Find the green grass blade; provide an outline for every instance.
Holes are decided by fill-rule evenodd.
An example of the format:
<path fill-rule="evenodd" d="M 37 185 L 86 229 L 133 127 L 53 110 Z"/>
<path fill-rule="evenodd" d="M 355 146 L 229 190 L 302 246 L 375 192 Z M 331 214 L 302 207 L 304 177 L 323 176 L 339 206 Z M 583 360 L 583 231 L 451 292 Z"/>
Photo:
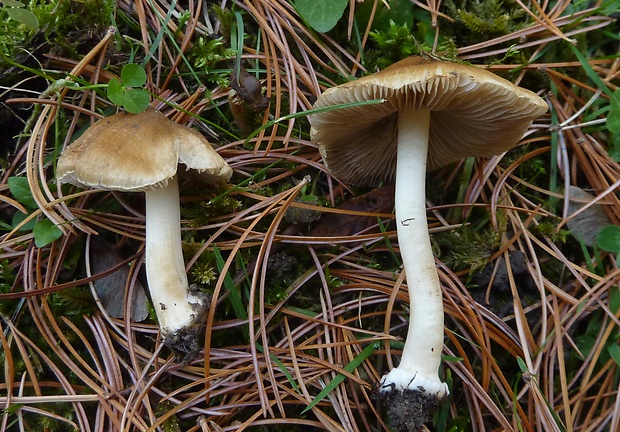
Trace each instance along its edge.
<path fill-rule="evenodd" d="M 319 393 L 307 407 L 300 413 L 303 414 L 312 409 L 341 383 L 345 380 L 346 376 L 343 374 L 337 374 Z M 353 373 L 355 369 L 361 365 L 361 363 L 365 360 L 378 349 L 380 345 L 379 342 L 373 342 L 367 346 L 349 363 L 343 369 L 349 373 Z"/>
<path fill-rule="evenodd" d="M 276 363 L 286 377 L 289 382 L 293 388 L 297 393 L 302 393 L 296 381 L 292 375 L 285 366 L 282 361 L 277 358 L 274 354 L 270 353 L 270 359 Z M 264 349 L 261 344 L 257 343 L 256 345 L 258 350 L 264 353 Z"/>
<path fill-rule="evenodd" d="M 558 154 L 559 136 L 558 132 L 552 132 L 551 135 L 550 169 L 549 184 L 549 189 L 552 193 L 548 202 L 550 210 L 555 213 L 558 203 L 558 199 L 554 194 L 558 194 Z M 559 119 L 556 110 L 551 110 L 551 125 L 559 124 Z M 552 82 L 551 89 L 554 95 L 557 95 L 557 88 Z"/>
<path fill-rule="evenodd" d="M 295 118 L 303 117 L 312 114 L 333 110 L 359 106 L 377 104 L 385 102 L 385 99 L 376 99 L 372 100 L 336 105 L 293 113 L 268 122 L 250 134 L 245 140 L 243 145 L 245 146 L 263 130 L 267 129 L 270 127 L 285 121 Z"/>
<path fill-rule="evenodd" d="M 236 23 L 236 27 L 233 25 L 233 31 L 231 37 L 231 42 L 236 43 L 232 50 L 236 51 L 235 64 L 235 72 L 234 77 L 239 85 L 239 76 L 241 69 L 241 63 L 243 50 L 244 38 L 245 34 L 243 18 L 239 12 L 235 12 Z"/>
<path fill-rule="evenodd" d="M 242 300 L 241 296 L 230 275 L 227 273 L 224 280 L 224 287 L 228 292 L 233 309 L 238 319 L 244 320 L 248 320 L 247 312 Z M 223 270 L 225 262 L 218 248 L 215 244 L 212 249 L 216 259 L 216 265 L 220 274 Z"/>
<path fill-rule="evenodd" d="M 571 44 L 569 44 L 570 49 L 572 50 L 574 54 L 583 66 L 584 70 L 590 79 L 604 92 L 610 97 L 613 98 L 613 93 L 611 90 L 603 81 L 590 65 L 587 58 L 580 52 L 578 48 Z"/>

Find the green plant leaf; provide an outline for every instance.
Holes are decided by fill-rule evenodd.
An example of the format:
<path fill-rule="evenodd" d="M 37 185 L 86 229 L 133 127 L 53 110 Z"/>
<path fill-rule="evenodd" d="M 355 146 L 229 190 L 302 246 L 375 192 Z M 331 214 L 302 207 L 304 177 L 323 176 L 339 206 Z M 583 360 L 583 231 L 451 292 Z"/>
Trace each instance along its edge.
<path fill-rule="evenodd" d="M 607 346 L 607 348 L 608 352 L 618 367 L 619 365 L 620 367 L 620 346 L 616 344 L 611 344 Z"/>
<path fill-rule="evenodd" d="M 610 100 L 610 105 L 612 109 L 620 108 L 620 88 L 613 93 L 613 94 Z"/>
<path fill-rule="evenodd" d="M 7 6 L 19 8 L 21 8 L 25 7 L 25 4 L 22 2 L 14 0 L 2 0 L 2 3 Z"/>
<path fill-rule="evenodd" d="M 609 141 L 608 142 L 608 153 L 611 158 L 616 162 L 620 162 L 620 134 L 612 134 Z"/>
<path fill-rule="evenodd" d="M 620 290 L 616 287 L 612 287 L 609 294 L 609 307 L 611 311 L 615 313 L 616 312 L 620 309 Z"/>
<path fill-rule="evenodd" d="M 616 134 L 620 133 L 620 108 L 613 108 L 609 113 L 607 117 L 607 123 L 606 121 L 607 129 L 612 133 Z"/>
<path fill-rule="evenodd" d="M 32 30 L 36 30 L 39 26 L 39 22 L 37 16 L 29 10 L 22 8 L 7 8 L 6 10 L 10 18 L 17 21 Z"/>
<path fill-rule="evenodd" d="M 14 215 L 12 221 L 11 228 L 15 228 L 25 219 L 30 215 L 25 214 L 18 211 Z M 36 218 L 34 217 L 18 230 L 20 231 L 28 231 L 26 232 L 32 231 L 37 222 Z"/>
<path fill-rule="evenodd" d="M 620 0 L 610 0 L 612 1 L 604 2 L 601 8 L 600 12 L 605 15 L 610 15 L 616 13 L 620 10 Z"/>
<path fill-rule="evenodd" d="M 449 362 L 457 363 L 463 361 L 464 358 L 463 357 L 455 356 L 449 356 L 441 355 L 442 361 Z"/>
<path fill-rule="evenodd" d="M 525 362 L 521 357 L 516 357 L 517 363 L 522 373 L 529 372 L 529 370 L 526 363 Z"/>
<path fill-rule="evenodd" d="M 54 225 L 53 222 L 48 219 L 44 219 L 38 222 L 37 222 L 33 229 L 33 233 L 36 247 L 40 248 L 45 246 L 60 238 L 63 235 L 59 228 Z"/>
<path fill-rule="evenodd" d="M 301 18 L 311 27 L 318 32 L 323 33 L 327 32 L 335 26 L 342 16 L 349 0 L 295 0 L 294 5 Z"/>
<path fill-rule="evenodd" d="M 131 63 L 124 66 L 121 71 L 121 77 L 122 83 L 124 87 L 140 87 L 146 83 L 147 77 L 145 70 L 140 66 L 136 64 Z"/>
<path fill-rule="evenodd" d="M 620 226 L 611 225 L 604 228 L 598 233 L 597 238 L 597 243 L 600 248 L 608 252 L 616 253 L 620 253 Z"/>
<path fill-rule="evenodd" d="M 576 346 L 580 353 L 584 358 L 588 356 L 596 344 L 596 340 L 594 337 L 587 335 L 577 335 L 574 339 Z"/>
<path fill-rule="evenodd" d="M 130 89 L 125 91 L 123 97 L 125 102 L 121 105 L 129 112 L 135 114 L 145 111 L 148 106 L 150 102 L 150 98 L 149 93 L 142 89 Z"/>
<path fill-rule="evenodd" d="M 114 78 L 109 81 L 107 91 L 107 96 L 110 101 L 116 105 L 121 106 L 124 104 L 124 90 L 119 79 Z"/>
<path fill-rule="evenodd" d="M 19 202 L 26 207 L 30 209 L 35 209 L 38 207 L 33 197 L 32 192 L 29 185 L 26 177 L 10 177 L 8 180 L 9 189 L 14 198 Z"/>

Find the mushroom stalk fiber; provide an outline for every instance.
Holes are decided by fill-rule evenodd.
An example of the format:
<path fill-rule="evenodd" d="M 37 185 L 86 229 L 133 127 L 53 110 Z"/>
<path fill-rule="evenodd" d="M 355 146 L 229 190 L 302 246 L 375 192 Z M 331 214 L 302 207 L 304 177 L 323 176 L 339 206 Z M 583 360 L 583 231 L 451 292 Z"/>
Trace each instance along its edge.
<path fill-rule="evenodd" d="M 389 387 L 399 390 L 418 390 L 421 386 L 426 393 L 442 398 L 448 393 L 447 385 L 439 380 L 438 374 L 441 358 L 444 331 L 443 320 L 444 315 L 441 289 L 430 242 L 426 214 L 425 183 L 430 117 L 430 111 L 409 109 L 399 113 L 398 130 L 398 148 L 396 170 L 395 210 L 400 253 L 402 258 L 410 297 L 410 314 L 408 332 L 400 364 L 381 379 L 381 389 L 388 392 Z"/>
<path fill-rule="evenodd" d="M 146 197 L 146 270 L 149 290 L 160 324 L 163 339 L 176 336 L 178 332 L 186 330 L 196 324 L 205 305 L 205 300 L 190 293 L 181 246 L 179 190 L 177 176 L 168 179 L 168 185 L 149 190 L 145 193 Z"/>

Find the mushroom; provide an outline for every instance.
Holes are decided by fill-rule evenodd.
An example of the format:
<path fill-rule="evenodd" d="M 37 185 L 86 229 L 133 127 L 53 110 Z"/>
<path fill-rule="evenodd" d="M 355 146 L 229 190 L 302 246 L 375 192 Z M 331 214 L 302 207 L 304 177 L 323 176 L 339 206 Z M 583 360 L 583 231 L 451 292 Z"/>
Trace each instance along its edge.
<path fill-rule="evenodd" d="M 145 247 L 147 281 L 152 300 L 159 322 L 163 342 L 178 352 L 191 356 L 198 351 L 198 334 L 202 328 L 201 321 L 209 304 L 205 295 L 189 288 L 181 247 L 179 191 L 178 187 L 177 170 L 179 163 L 199 173 L 201 179 L 207 182 L 227 181 L 233 171 L 201 134 L 187 127 L 175 123 L 153 108 L 139 114 L 119 113 L 98 121 L 84 132 L 79 138 L 65 149 L 58 161 L 57 168 L 57 180 L 61 183 L 70 183 L 81 187 L 128 192 L 145 191 L 146 240 Z"/>
<path fill-rule="evenodd" d="M 425 191 L 425 175 L 427 171 L 469 156 L 486 157 L 503 153 L 518 143 L 534 119 L 546 112 L 547 104 L 539 96 L 489 72 L 472 66 L 437 61 L 423 57 L 409 57 L 379 72 L 327 90 L 316 100 L 315 109 L 368 100 L 383 100 L 376 104 L 359 105 L 330 110 L 323 110 L 310 114 L 311 139 L 318 144 L 325 163 L 332 175 L 350 184 L 375 186 L 384 181 L 395 181 L 395 211 L 398 241 L 409 291 L 410 313 L 408 333 L 399 365 L 381 378 L 379 391 L 388 401 L 388 412 L 395 430 L 418 430 L 432 410 L 450 391 L 438 376 L 443 344 L 443 312 L 442 293 L 429 238 L 426 216 Z"/>

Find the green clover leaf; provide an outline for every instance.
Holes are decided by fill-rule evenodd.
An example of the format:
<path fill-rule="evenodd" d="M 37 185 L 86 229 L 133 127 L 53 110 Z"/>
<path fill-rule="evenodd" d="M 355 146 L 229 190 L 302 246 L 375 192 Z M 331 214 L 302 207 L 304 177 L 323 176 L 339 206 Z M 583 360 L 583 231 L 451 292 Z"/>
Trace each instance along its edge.
<path fill-rule="evenodd" d="M 597 236 L 597 242 L 599 247 L 604 250 L 608 252 L 615 253 L 620 253 L 620 226 L 611 225 L 607 226 L 600 231 Z"/>
<path fill-rule="evenodd" d="M 62 236 L 62 232 L 53 222 L 48 219 L 43 219 L 37 222 L 33 228 L 33 234 L 35 242 L 35 247 L 41 248 L 49 244 L 58 239 Z"/>
<path fill-rule="evenodd" d="M 115 78 L 111 79 L 108 85 L 107 92 L 108 99 L 116 105 L 123 107 L 127 112 L 136 114 L 145 111 L 150 102 L 150 96 L 148 92 L 140 87 L 146 83 L 147 77 L 145 70 L 140 66 L 136 64 L 126 64 L 121 71 L 121 81 Z"/>

